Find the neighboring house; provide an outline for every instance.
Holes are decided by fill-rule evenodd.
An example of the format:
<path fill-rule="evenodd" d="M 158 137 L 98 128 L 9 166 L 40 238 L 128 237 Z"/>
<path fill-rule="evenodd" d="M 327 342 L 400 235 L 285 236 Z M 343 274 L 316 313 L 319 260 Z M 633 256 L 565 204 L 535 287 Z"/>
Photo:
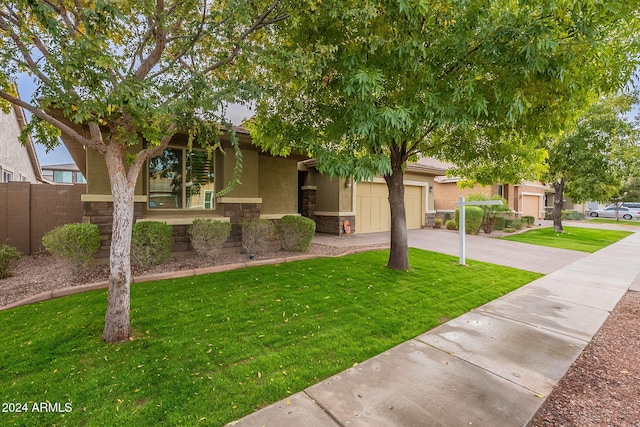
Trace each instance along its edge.
<path fill-rule="evenodd" d="M 482 186 L 477 184 L 472 187 L 461 188 L 458 184 L 461 180 L 460 178 L 443 176 L 435 177 L 435 208 L 439 217 L 443 217 L 447 213 L 454 214 L 460 196 L 467 197 L 472 194 L 484 194 L 489 197 L 500 196 L 506 200 L 509 208 L 516 217 L 527 216 L 532 216 L 537 219 L 544 218 L 545 206 L 545 192 L 549 188 L 539 182 L 525 182 L 518 184 L 499 183 L 487 186 Z M 441 165 L 446 169 L 452 165 L 445 164 Z M 433 163 L 438 161 L 432 159 Z"/>
<path fill-rule="evenodd" d="M 42 182 L 42 178 L 39 164 L 32 140 L 28 138 L 26 146 L 22 144 L 19 139 L 20 132 L 26 124 L 25 116 L 21 107 L 11 106 L 10 114 L 6 114 L 0 111 L 0 182 L 4 183 L 14 181 L 36 183 Z"/>
<path fill-rule="evenodd" d="M 45 180 L 55 184 L 77 184 L 75 183 L 85 184 L 86 182 L 85 178 L 78 168 L 75 163 L 69 163 L 65 164 L 60 164 L 46 165 L 42 166 L 42 175 Z"/>
<path fill-rule="evenodd" d="M 389 231 L 391 226 L 390 211 L 387 186 L 383 178 L 377 175 L 371 182 L 355 182 L 351 179 L 330 178 L 316 171 L 314 158 L 300 163 L 299 172 L 300 193 L 299 197 L 301 214 L 314 219 L 319 232 L 335 234 L 342 234 L 348 231 L 360 233 Z M 445 173 L 444 168 L 426 161 L 407 165 L 404 176 L 405 190 L 405 204 L 408 229 L 417 229 L 431 225 L 435 217 L 434 198 L 434 178 Z"/>
<path fill-rule="evenodd" d="M 137 221 L 152 220 L 165 222 L 174 226 L 174 250 L 188 250 L 189 244 L 185 229 L 197 218 L 209 218 L 222 221 L 230 221 L 233 226 L 230 241 L 236 244 L 241 241 L 241 221 L 256 218 L 278 219 L 287 214 L 298 215 L 298 162 L 307 157 L 293 155 L 286 158 L 274 156 L 263 152 L 252 144 L 247 129 L 235 128 L 243 155 L 243 170 L 240 184 L 223 197 L 216 197 L 217 193 L 225 187 L 232 177 L 235 161 L 232 148 L 226 135 L 220 136 L 226 155 L 217 150 L 210 158 L 205 150 L 194 147 L 192 151 L 187 150 L 188 135 L 176 134 L 162 155 L 150 160 L 139 176 L 135 191 L 135 216 Z M 104 159 L 92 149 L 85 149 L 75 141 L 63 136 L 63 141 L 79 170 L 87 180 L 87 191 L 82 197 L 85 220 L 99 225 L 104 242 L 103 251 L 108 248 L 111 231 L 113 200 L 111 195 L 107 169 Z"/>

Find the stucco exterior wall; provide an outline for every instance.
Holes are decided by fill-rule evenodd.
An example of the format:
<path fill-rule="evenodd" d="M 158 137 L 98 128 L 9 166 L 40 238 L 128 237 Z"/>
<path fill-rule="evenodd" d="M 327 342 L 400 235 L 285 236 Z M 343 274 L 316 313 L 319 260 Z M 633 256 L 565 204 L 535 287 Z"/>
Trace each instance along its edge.
<path fill-rule="evenodd" d="M 458 187 L 457 183 L 441 183 L 435 182 L 434 187 L 434 209 L 440 211 L 454 210 L 458 207 L 454 204 L 459 201 L 459 196 L 467 197 L 472 194 L 485 193 L 489 196 L 493 195 L 491 186 L 484 186 L 476 185 L 470 188 L 462 188 Z"/>
<path fill-rule="evenodd" d="M 330 178 L 324 175 L 318 173 L 314 173 L 314 184 L 317 188 L 316 195 L 316 212 L 339 212 L 340 208 L 340 198 L 335 196 L 341 192 L 339 188 L 340 183 L 338 178 Z"/>
<path fill-rule="evenodd" d="M 258 187 L 259 173 L 259 169 L 258 152 L 254 150 L 242 150 L 243 160 L 243 169 L 240 181 L 242 184 L 235 187 L 226 197 L 239 198 L 255 198 L 259 197 Z M 217 156 L 223 159 L 223 181 L 216 184 L 218 191 L 222 190 L 231 180 L 233 176 L 233 171 L 235 163 L 235 158 L 233 154 L 233 148 L 225 148 L 226 155 L 216 151 Z"/>
<path fill-rule="evenodd" d="M 86 151 L 86 160 L 87 168 L 85 178 L 87 182 L 87 194 L 98 195 L 111 195 L 109 176 L 105 160 L 93 149 L 88 148 Z M 145 181 L 145 177 L 148 172 L 146 167 L 144 167 L 139 174 L 135 190 L 135 195 L 140 195 L 144 194 L 143 182 Z M 140 147 L 135 147 L 130 151 L 135 152 L 140 151 Z"/>
<path fill-rule="evenodd" d="M 260 211 L 260 215 L 277 214 L 297 214 L 298 180 L 297 161 L 284 158 L 278 158 L 267 155 L 260 155 L 258 158 L 258 179 L 257 185 L 258 195 L 262 200 Z"/>
<path fill-rule="evenodd" d="M 20 181 L 33 183 L 37 183 L 37 176 L 29 156 L 27 148 L 19 141 L 19 137 L 21 129 L 14 109 L 13 107 L 8 115 L 0 111 L 0 168 L 4 171 L 11 172 L 13 176 L 12 181 Z M 4 181 L 2 173 L 0 175 L 0 182 Z"/>

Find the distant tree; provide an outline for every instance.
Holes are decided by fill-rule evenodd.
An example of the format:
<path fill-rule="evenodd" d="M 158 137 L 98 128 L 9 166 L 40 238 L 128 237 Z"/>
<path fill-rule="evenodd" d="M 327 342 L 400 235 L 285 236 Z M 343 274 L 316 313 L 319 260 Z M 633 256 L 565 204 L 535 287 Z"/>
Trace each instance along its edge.
<path fill-rule="evenodd" d="M 622 94 L 603 98 L 578 119 L 573 129 L 544 142 L 549 154 L 546 163 L 548 169 L 542 180 L 553 187 L 555 193 L 553 211 L 554 231 L 563 232 L 562 221 L 563 198 L 569 197 L 575 202 L 579 203 L 591 200 L 602 202 L 611 201 L 615 196 L 620 196 L 623 185 L 640 166 L 640 141 L 638 131 L 627 114 L 638 99 L 635 94 Z"/>
<path fill-rule="evenodd" d="M 286 24 L 274 28 L 272 35 L 278 47 L 278 55 L 268 55 L 261 66 L 268 90 L 258 104 L 257 115 L 251 127 L 255 142 L 275 153 L 285 154 L 296 148 L 316 157 L 320 172 L 369 180 L 376 172 L 383 176 L 388 189 L 391 214 L 391 248 L 388 265 L 391 269 L 409 269 L 403 178 L 406 162 L 423 155 L 438 154 L 457 163 L 472 162 L 477 158 L 502 157 L 501 175 L 516 176 L 534 160 L 539 163 L 543 150 L 538 150 L 534 141 L 522 137 L 560 128 L 573 114 L 576 105 L 588 105 L 597 93 L 621 87 L 634 69 L 638 51 L 638 0 L 601 3 L 533 0 L 515 2 L 442 0 L 430 1 L 327 0 L 306 2 Z"/>
<path fill-rule="evenodd" d="M 131 273 L 130 254 L 135 184 L 145 162 L 161 154 L 176 131 L 188 132 L 198 144 L 214 149 L 218 146 L 221 123 L 228 128 L 233 142 L 237 143 L 232 130 L 221 114 L 226 103 L 250 98 L 254 87 L 242 86 L 243 78 L 250 70 L 239 70 L 235 60 L 261 41 L 261 29 L 285 18 L 282 1 L 273 0 L 209 2 L 198 0 L 124 0 L 120 1 L 0 0 L 0 100 L 17 105 L 31 112 L 33 119 L 27 131 L 35 131 L 39 141 L 51 147 L 57 144 L 60 132 L 85 147 L 96 151 L 105 159 L 114 203 L 108 303 L 103 339 L 107 342 L 127 341 L 130 333 L 129 310 Z M 37 88 L 32 99 L 19 99 L 11 83 L 20 73 L 26 73 L 36 82 Z M 235 182 L 241 166 L 237 163 Z"/>
<path fill-rule="evenodd" d="M 624 183 L 619 192 L 619 196 L 622 202 L 640 202 L 640 179 L 637 174 L 636 176 L 630 179 Z"/>

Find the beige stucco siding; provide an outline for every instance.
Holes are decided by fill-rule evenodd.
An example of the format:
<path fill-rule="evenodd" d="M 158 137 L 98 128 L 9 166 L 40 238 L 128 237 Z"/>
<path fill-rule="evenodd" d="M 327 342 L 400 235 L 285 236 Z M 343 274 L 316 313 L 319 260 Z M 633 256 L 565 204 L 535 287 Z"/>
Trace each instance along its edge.
<path fill-rule="evenodd" d="M 260 209 L 261 215 L 270 214 L 293 214 L 297 213 L 297 187 L 298 183 L 297 166 L 297 161 L 289 159 L 272 157 L 267 155 L 260 155 L 258 158 L 258 184 L 257 182 L 258 195 L 262 200 L 262 204 Z"/>
<path fill-rule="evenodd" d="M 236 186 L 233 190 L 226 195 L 226 197 L 239 198 L 255 198 L 259 197 L 258 192 L 258 184 L 259 168 L 258 155 L 257 151 L 251 150 L 242 150 L 243 162 L 243 168 L 241 178 L 241 184 Z M 235 164 L 235 158 L 232 148 L 225 148 L 226 155 L 216 151 L 217 156 L 223 158 L 223 182 L 218 182 L 217 187 L 218 191 L 223 189 L 231 180 L 233 176 L 233 171 Z"/>
<path fill-rule="evenodd" d="M 98 195 L 111 195 L 109 176 L 105 160 L 95 150 L 87 148 L 86 153 L 86 166 L 87 194 Z M 135 193 L 136 195 L 140 195 L 144 194 L 143 181 L 144 183 L 147 172 L 147 168 L 145 167 L 141 171 L 136 184 Z M 135 152 L 139 151 L 140 147 L 131 148 L 131 152 Z"/>
<path fill-rule="evenodd" d="M 329 178 L 327 175 L 315 174 L 315 186 L 317 187 L 316 196 L 316 211 L 325 212 L 338 212 L 340 208 L 340 201 L 341 197 L 336 197 L 336 195 L 340 193 L 340 180 L 337 178 Z"/>
<path fill-rule="evenodd" d="M 488 186 L 484 186 L 476 185 L 470 188 L 467 187 L 463 188 L 458 187 L 457 183 L 454 182 L 450 183 L 437 183 L 436 181 L 434 190 L 435 200 L 434 205 L 435 209 L 441 211 L 454 210 L 458 207 L 454 204 L 459 201 L 459 196 L 467 197 L 472 194 L 486 193 L 489 198 L 492 194 L 492 188 Z"/>

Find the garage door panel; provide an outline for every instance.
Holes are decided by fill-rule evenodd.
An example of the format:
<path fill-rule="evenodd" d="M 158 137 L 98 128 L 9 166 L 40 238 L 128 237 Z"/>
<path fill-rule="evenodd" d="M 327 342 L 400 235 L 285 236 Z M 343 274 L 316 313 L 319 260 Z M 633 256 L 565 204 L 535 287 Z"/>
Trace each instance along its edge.
<path fill-rule="evenodd" d="M 541 197 L 528 195 L 523 195 L 523 215 L 528 216 L 532 216 L 537 219 L 540 217 L 540 205 Z"/>
<path fill-rule="evenodd" d="M 377 183 L 360 183 L 357 188 L 356 197 L 356 218 L 357 231 L 363 233 L 368 232 L 389 231 L 391 227 L 390 209 L 388 199 L 388 191 L 385 184 Z M 405 186 L 405 208 L 407 215 L 407 228 L 412 229 L 421 228 L 422 224 L 423 208 L 423 188 L 418 186 Z"/>

